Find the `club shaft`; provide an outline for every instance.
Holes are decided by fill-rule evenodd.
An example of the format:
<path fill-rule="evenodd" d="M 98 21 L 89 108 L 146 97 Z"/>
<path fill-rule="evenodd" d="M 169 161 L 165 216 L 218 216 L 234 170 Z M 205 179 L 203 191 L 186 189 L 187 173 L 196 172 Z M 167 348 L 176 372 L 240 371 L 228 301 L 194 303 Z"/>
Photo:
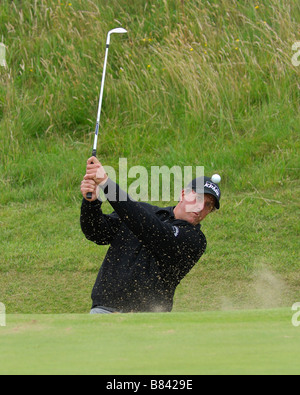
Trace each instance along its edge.
<path fill-rule="evenodd" d="M 101 87 L 100 94 L 98 109 L 96 126 L 95 133 L 94 143 L 93 150 L 96 151 L 97 149 L 98 136 L 99 132 L 99 128 L 101 116 L 102 107 L 104 90 L 105 81 L 106 75 L 107 64 L 108 56 L 109 46 L 107 43 L 106 48 L 105 57 L 103 71 Z"/>
<path fill-rule="evenodd" d="M 110 35 L 113 33 L 127 33 L 126 29 L 122 29 L 118 28 L 120 29 L 115 29 L 109 32 L 107 37 L 106 48 L 104 64 L 103 71 L 101 86 L 99 102 L 98 109 L 96 126 L 95 131 L 94 143 L 93 147 L 92 156 L 96 157 L 97 155 L 97 147 L 99 131 L 101 114 L 102 108 L 103 95 L 105 82 L 106 72 L 107 67 L 108 53 L 110 42 Z M 92 193 L 88 192 L 86 196 L 88 200 L 92 199 Z"/>

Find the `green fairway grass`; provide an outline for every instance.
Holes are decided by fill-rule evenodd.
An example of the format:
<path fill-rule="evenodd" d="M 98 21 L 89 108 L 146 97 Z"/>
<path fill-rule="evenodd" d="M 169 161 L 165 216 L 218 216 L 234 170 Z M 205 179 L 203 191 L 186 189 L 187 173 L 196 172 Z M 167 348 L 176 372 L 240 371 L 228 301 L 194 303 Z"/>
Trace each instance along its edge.
<path fill-rule="evenodd" d="M 114 375 L 182 375 L 217 374 L 299 374 L 300 328 L 293 327 L 291 322 L 292 312 L 287 309 L 269 310 L 190 313 L 105 315 L 100 316 L 78 315 L 7 315 L 7 327 L 0 328 L 0 345 L 1 349 L 0 370 L 1 374 L 85 374 Z"/>

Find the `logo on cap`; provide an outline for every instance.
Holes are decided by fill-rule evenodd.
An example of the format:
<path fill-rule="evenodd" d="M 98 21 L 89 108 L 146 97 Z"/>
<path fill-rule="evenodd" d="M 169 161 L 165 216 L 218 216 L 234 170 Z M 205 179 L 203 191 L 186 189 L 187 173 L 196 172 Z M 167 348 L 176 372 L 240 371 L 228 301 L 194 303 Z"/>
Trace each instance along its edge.
<path fill-rule="evenodd" d="M 205 188 L 212 189 L 214 191 L 218 198 L 220 197 L 220 191 L 218 187 L 214 184 L 210 182 L 206 182 L 205 186 L 203 187 Z"/>

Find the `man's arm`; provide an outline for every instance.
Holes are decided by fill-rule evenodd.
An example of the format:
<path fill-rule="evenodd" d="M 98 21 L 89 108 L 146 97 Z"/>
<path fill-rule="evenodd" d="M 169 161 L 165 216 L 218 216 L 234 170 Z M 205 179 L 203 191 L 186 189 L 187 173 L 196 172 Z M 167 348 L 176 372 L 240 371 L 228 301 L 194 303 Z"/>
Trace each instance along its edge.
<path fill-rule="evenodd" d="M 86 201 L 88 200 L 83 199 L 81 210 L 80 222 L 82 230 L 87 239 L 99 245 L 107 245 L 111 244 L 121 225 L 121 221 L 118 215 L 114 213 L 110 215 L 104 215 L 101 208 L 102 203 L 98 200 L 91 202 Z"/>
<path fill-rule="evenodd" d="M 87 239 L 101 245 L 107 245 L 111 243 L 119 229 L 121 225 L 121 221 L 117 214 L 114 213 L 110 215 L 104 215 L 101 208 L 102 204 L 97 198 L 97 185 L 95 181 L 90 179 L 84 179 L 81 184 L 81 192 L 84 198 L 82 202 L 80 220 L 81 228 Z M 92 192 L 92 197 L 89 201 L 85 199 L 88 192 Z"/>

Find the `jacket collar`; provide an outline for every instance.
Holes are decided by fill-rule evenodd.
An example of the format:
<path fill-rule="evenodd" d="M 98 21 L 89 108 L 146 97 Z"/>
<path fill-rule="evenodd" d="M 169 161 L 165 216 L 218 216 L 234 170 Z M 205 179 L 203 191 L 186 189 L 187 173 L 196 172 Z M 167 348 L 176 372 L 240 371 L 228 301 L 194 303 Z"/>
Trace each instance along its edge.
<path fill-rule="evenodd" d="M 174 218 L 175 220 L 175 216 L 174 212 L 175 206 L 173 207 L 159 208 L 156 213 L 159 214 L 168 213 L 168 214 L 170 218 Z"/>
<path fill-rule="evenodd" d="M 201 228 L 201 224 L 194 226 L 188 222 L 183 220 L 179 220 L 175 219 L 175 217 L 174 210 L 176 206 L 172 206 L 172 207 L 161 208 L 156 211 L 156 214 L 159 215 L 167 214 L 169 218 L 173 220 L 174 224 L 176 224 L 180 225 L 180 224 L 184 225 L 188 224 L 188 225 L 192 226 L 198 230 L 202 229 Z"/>

